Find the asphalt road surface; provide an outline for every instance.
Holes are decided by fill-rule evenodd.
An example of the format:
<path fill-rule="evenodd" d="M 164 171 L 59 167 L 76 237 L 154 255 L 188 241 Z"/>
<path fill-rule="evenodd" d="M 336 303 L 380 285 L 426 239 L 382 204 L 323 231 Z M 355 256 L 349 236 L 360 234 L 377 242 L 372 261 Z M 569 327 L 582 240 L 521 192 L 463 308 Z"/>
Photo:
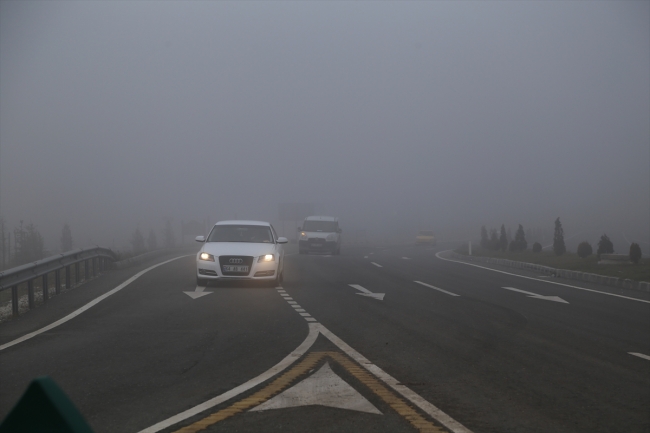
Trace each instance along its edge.
<path fill-rule="evenodd" d="M 96 432 L 248 432 L 358 432 L 650 432 L 650 294 L 542 277 L 533 273 L 501 268 L 502 272 L 446 260 L 436 255 L 442 247 L 397 246 L 393 247 L 347 247 L 340 256 L 314 255 L 287 255 L 282 288 L 234 284 L 196 289 L 193 256 L 181 257 L 153 268 L 160 261 L 125 270 L 111 271 L 14 320 L 0 324 L 0 419 L 5 417 L 33 378 L 48 374 L 68 394 Z M 47 330 L 42 328 L 76 311 L 80 313 Z M 111 294 L 85 310 L 78 310 L 105 294 Z M 146 271 L 127 285 L 121 284 L 140 271 Z"/>

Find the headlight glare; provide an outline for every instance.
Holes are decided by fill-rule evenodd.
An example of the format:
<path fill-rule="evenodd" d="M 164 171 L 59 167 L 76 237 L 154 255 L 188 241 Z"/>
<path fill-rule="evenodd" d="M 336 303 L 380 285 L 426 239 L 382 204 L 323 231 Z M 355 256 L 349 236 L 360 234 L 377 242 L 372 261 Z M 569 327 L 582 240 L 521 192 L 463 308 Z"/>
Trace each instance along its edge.
<path fill-rule="evenodd" d="M 263 255 L 258 258 L 258 262 L 269 262 L 274 261 L 274 255 L 272 254 L 265 254 L 267 255 Z"/>
<path fill-rule="evenodd" d="M 206 261 L 210 261 L 214 262 L 214 256 L 210 254 L 204 252 L 200 254 L 200 259 Z"/>

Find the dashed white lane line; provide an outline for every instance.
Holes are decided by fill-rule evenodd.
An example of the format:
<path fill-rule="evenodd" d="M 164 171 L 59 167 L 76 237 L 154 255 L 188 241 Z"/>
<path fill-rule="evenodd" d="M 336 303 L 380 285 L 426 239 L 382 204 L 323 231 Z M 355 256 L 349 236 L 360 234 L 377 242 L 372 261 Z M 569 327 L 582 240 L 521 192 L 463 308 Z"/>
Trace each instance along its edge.
<path fill-rule="evenodd" d="M 407 257 L 400 257 L 404 260 L 411 260 L 411 258 Z"/>
<path fill-rule="evenodd" d="M 645 300 L 637 298 L 629 297 L 601 291 L 571 285 L 557 282 L 553 281 L 543 280 L 536 278 L 521 275 L 499 270 L 460 261 L 441 257 L 440 254 L 448 251 L 443 251 L 436 253 L 436 257 L 442 260 L 447 261 L 458 263 L 470 266 L 472 266 L 491 271 L 505 274 L 518 277 L 562 286 L 576 289 L 586 291 L 607 295 L 626 299 L 646 303 L 650 303 L 650 300 Z"/>
<path fill-rule="evenodd" d="M 379 268 L 383 267 L 383 266 L 375 262 L 372 262 L 370 263 L 377 267 L 381 267 Z"/>
<path fill-rule="evenodd" d="M 631 355 L 635 356 L 648 360 L 650 360 L 650 356 L 648 355 L 643 354 L 634 352 L 627 352 Z"/>
<path fill-rule="evenodd" d="M 341 350 L 376 377 L 430 416 L 440 422 L 453 433 L 472 433 L 471 431 L 406 386 L 402 384 L 379 367 L 373 364 L 366 358 L 328 330 L 313 317 L 306 317 L 310 314 L 300 313 L 308 322 L 317 322 L 315 323 L 310 323 L 310 332 L 315 329 L 329 340 Z M 276 289 L 280 292 L 281 286 Z"/>
<path fill-rule="evenodd" d="M 447 294 L 451 296 L 460 296 L 460 295 L 444 290 L 439 288 L 420 281 L 413 281 L 416 283 L 430 288 L 441 292 Z"/>
<path fill-rule="evenodd" d="M 367 259 L 368 257 L 369 256 L 364 256 L 364 259 Z"/>
<path fill-rule="evenodd" d="M 12 346 L 20 343 L 52 329 L 74 318 L 92 307 L 105 299 L 121 290 L 146 273 L 158 267 L 179 259 L 190 256 L 194 256 L 194 254 L 177 257 L 157 264 L 156 264 L 139 272 L 124 282 L 108 292 L 100 296 L 78 309 L 64 317 L 42 328 L 27 334 L 26 334 L 19 338 L 4 344 L 0 346 L 0 351 Z"/>

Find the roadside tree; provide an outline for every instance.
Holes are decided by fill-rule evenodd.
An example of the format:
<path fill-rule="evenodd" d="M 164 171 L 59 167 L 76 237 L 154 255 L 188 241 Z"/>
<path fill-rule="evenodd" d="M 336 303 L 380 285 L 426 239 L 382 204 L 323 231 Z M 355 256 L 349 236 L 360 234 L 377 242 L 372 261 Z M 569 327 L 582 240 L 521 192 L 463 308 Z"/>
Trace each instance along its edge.
<path fill-rule="evenodd" d="M 485 225 L 481 227 L 481 239 L 480 243 L 481 247 L 485 248 L 487 249 L 489 244 L 488 233 L 486 228 Z"/>
<path fill-rule="evenodd" d="M 629 255 L 630 259 L 633 263 L 638 264 L 641 259 L 642 255 L 642 253 L 639 244 L 633 242 L 630 246 Z"/>
<path fill-rule="evenodd" d="M 555 222 L 555 226 L 553 242 L 553 250 L 557 256 L 563 255 L 566 251 L 566 246 L 564 240 L 564 234 L 561 222 L 559 216 Z"/>
<path fill-rule="evenodd" d="M 527 249 L 527 242 L 525 237 L 525 233 L 522 225 L 520 223 L 518 229 L 515 235 L 515 239 L 514 239 L 516 251 L 523 251 Z"/>
<path fill-rule="evenodd" d="M 72 250 L 73 245 L 73 241 L 70 228 L 68 224 L 66 222 L 63 227 L 60 242 L 61 251 L 66 252 Z"/>
<path fill-rule="evenodd" d="M 582 258 L 585 258 L 589 256 L 593 253 L 593 249 L 591 245 L 586 241 L 582 241 L 578 246 L 577 251 L 577 255 Z"/>
<path fill-rule="evenodd" d="M 535 242 L 532 247 L 533 254 L 534 253 L 540 253 L 542 250 L 542 246 L 539 242 Z"/>
<path fill-rule="evenodd" d="M 143 253 L 146 250 L 144 237 L 142 235 L 138 226 L 135 231 L 132 235 L 130 243 L 131 243 L 133 252 L 135 255 Z"/>
<path fill-rule="evenodd" d="M 147 245 L 149 250 L 156 250 L 158 247 L 157 238 L 155 233 L 153 229 L 151 229 L 148 236 L 147 241 Z"/>
<path fill-rule="evenodd" d="M 604 254 L 610 254 L 614 253 L 614 249 L 612 241 L 609 238 L 606 234 L 603 234 L 600 239 L 597 245 L 598 245 L 597 252 L 598 259 L 600 259 L 601 255 Z"/>
<path fill-rule="evenodd" d="M 499 242 L 500 244 L 500 248 L 502 251 L 506 251 L 508 245 L 508 241 L 505 226 L 502 224 L 500 232 Z"/>

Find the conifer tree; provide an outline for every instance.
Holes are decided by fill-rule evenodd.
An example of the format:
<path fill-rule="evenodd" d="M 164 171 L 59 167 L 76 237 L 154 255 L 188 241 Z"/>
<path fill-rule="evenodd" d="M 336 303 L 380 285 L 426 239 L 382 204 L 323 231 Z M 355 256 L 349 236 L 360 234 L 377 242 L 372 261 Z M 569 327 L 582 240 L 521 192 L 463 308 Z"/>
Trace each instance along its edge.
<path fill-rule="evenodd" d="M 609 238 L 606 234 L 603 234 L 600 239 L 597 245 L 598 245 L 597 254 L 599 260 L 600 260 L 601 254 L 610 254 L 614 253 L 614 249 L 613 244 Z"/>
<path fill-rule="evenodd" d="M 515 247 L 517 251 L 523 251 L 527 249 L 527 243 L 523 227 L 520 223 L 517 232 L 515 233 L 515 237 L 514 241 L 515 243 Z"/>
<path fill-rule="evenodd" d="M 486 248 L 487 250 L 489 242 L 487 229 L 486 228 L 484 224 L 481 228 L 481 239 L 480 243 L 481 247 Z"/>
<path fill-rule="evenodd" d="M 66 252 L 72 250 L 73 245 L 73 241 L 70 228 L 68 224 L 66 223 L 65 223 L 62 230 L 62 233 L 60 241 L 61 249 L 62 252 Z"/>
<path fill-rule="evenodd" d="M 500 249 L 505 252 L 508 246 L 508 241 L 505 226 L 502 224 L 500 232 L 499 243 L 500 241 Z"/>
<path fill-rule="evenodd" d="M 566 252 L 566 248 L 564 240 L 564 234 L 561 222 L 559 216 L 555 222 L 555 226 L 553 242 L 553 250 L 557 256 L 564 254 Z"/>

